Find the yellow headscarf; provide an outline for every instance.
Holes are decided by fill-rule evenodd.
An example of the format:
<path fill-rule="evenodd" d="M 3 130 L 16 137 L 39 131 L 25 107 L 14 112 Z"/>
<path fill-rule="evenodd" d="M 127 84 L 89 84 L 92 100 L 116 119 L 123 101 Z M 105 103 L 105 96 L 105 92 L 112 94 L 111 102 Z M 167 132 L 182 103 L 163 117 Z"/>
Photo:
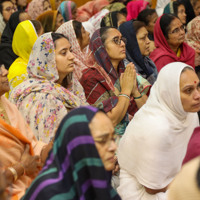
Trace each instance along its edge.
<path fill-rule="evenodd" d="M 12 47 L 13 50 L 16 55 L 19 56 L 12 64 L 9 69 L 8 78 L 10 84 L 11 90 L 25 80 L 27 76 L 27 72 L 26 68 L 28 63 L 30 54 L 33 46 L 38 36 L 36 31 L 31 21 L 29 19 L 18 24 L 13 36 Z"/>

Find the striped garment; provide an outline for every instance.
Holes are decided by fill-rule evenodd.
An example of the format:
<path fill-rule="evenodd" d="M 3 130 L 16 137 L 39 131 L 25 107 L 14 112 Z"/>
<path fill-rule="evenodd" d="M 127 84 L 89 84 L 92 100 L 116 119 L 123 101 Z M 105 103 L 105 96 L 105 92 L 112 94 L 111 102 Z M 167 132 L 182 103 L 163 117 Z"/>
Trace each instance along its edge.
<path fill-rule="evenodd" d="M 43 199 L 60 200 L 101 200 L 120 199 L 120 198 L 110 184 L 111 174 L 105 171 L 104 167 L 96 148 L 88 126 L 93 117 L 98 111 L 98 109 L 90 106 L 86 107 L 81 107 L 73 110 L 63 119 L 57 131 L 53 148 L 50 153 L 45 165 L 26 193 L 22 200 L 39 200 Z"/>

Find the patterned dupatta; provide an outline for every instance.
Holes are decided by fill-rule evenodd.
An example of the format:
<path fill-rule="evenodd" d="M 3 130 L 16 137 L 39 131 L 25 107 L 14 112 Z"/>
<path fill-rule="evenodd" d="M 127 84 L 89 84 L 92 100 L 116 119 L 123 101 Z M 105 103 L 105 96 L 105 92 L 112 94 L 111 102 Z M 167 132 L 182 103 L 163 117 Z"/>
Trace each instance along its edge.
<path fill-rule="evenodd" d="M 59 27 L 56 32 L 59 33 L 61 33 L 67 37 L 68 37 L 69 41 L 72 46 L 72 50 L 75 57 L 75 65 L 74 72 L 75 78 L 80 79 L 82 75 L 82 70 L 88 68 L 87 63 L 87 59 L 86 50 L 81 51 L 81 49 L 77 39 L 76 36 L 72 22 L 73 22 L 73 20 L 69 20 L 71 21 L 66 22 Z"/>
<path fill-rule="evenodd" d="M 74 95 L 78 92 L 74 91 L 72 92 L 58 84 L 56 82 L 59 78 L 58 72 L 56 67 L 55 54 L 55 50 L 53 41 L 51 33 L 47 33 L 39 37 L 33 47 L 32 53 L 31 53 L 29 61 L 27 68 L 29 79 L 21 84 L 12 92 L 11 97 L 16 102 L 20 101 L 24 98 L 30 93 L 35 92 L 39 92 L 50 93 L 54 95 L 63 102 L 66 108 L 73 108 L 84 104 L 84 99 L 79 98 Z"/>
<path fill-rule="evenodd" d="M 72 12 L 76 7 L 76 6 L 75 2 L 71 1 L 63 1 L 60 5 L 58 9 L 58 10 L 61 14 L 63 17 L 65 22 L 70 21 L 68 20 L 72 20 Z"/>
<path fill-rule="evenodd" d="M 58 126 L 63 117 L 67 114 L 68 111 L 76 107 L 83 105 L 88 105 L 85 98 L 85 94 L 83 92 L 82 87 L 78 81 L 74 79 L 71 88 L 67 89 L 60 85 L 55 82 L 59 79 L 59 77 L 56 65 L 55 56 L 55 50 L 53 41 L 51 33 L 46 33 L 39 37 L 35 43 L 31 54 L 27 68 L 29 79 L 28 79 L 17 86 L 11 93 L 9 98 L 16 105 L 23 115 L 27 122 L 30 126 L 37 138 L 42 141 L 47 142 L 53 137 Z"/>
<path fill-rule="evenodd" d="M 110 89 L 114 90 L 113 89 L 113 87 L 120 76 L 122 72 L 123 73 L 125 69 L 125 67 L 123 61 L 120 61 L 118 68 L 118 74 L 116 71 L 113 66 L 107 53 L 103 43 L 102 42 L 100 34 L 100 29 L 98 29 L 93 35 L 91 39 L 90 46 L 90 50 L 93 52 L 94 58 L 99 66 L 101 66 L 102 70 L 101 68 L 96 66 L 96 69 L 97 67 L 99 71 L 100 69 L 102 74 L 104 70 L 110 79 L 110 81 L 107 80 L 108 84 L 109 82 Z"/>
<path fill-rule="evenodd" d="M 81 107 L 70 112 L 62 121 L 57 131 L 53 148 L 50 152 L 42 171 L 38 177 L 33 182 L 23 199 L 35 200 L 44 199 L 59 199 L 82 200 L 101 200 L 99 199 L 108 200 L 120 200 L 120 198 L 111 186 L 110 182 L 111 174 L 105 170 L 105 169 L 97 151 L 93 138 L 90 133 L 89 124 L 90 122 L 98 111 L 98 109 L 89 106 L 87 107 Z"/>

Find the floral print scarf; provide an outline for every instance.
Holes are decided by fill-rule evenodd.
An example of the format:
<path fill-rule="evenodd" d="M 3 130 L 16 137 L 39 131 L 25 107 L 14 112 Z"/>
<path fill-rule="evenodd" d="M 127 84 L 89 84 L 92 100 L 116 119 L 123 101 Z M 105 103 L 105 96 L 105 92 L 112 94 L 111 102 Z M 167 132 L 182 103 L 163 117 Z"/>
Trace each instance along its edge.
<path fill-rule="evenodd" d="M 22 83 L 15 88 L 10 95 L 10 100 L 15 103 L 34 132 L 37 138 L 45 142 L 49 142 L 52 137 L 53 137 L 58 125 L 62 119 L 67 113 L 67 111 L 79 106 L 83 105 L 87 105 L 84 95 L 81 95 L 83 91 L 73 90 L 73 88 L 80 88 L 81 86 L 78 81 L 74 80 L 72 81 L 76 81 L 70 89 L 67 89 L 56 83 L 59 78 L 58 72 L 56 67 L 55 54 L 55 49 L 51 33 L 46 33 L 39 37 L 35 43 L 32 50 L 27 67 L 27 70 L 29 78 L 28 80 Z"/>

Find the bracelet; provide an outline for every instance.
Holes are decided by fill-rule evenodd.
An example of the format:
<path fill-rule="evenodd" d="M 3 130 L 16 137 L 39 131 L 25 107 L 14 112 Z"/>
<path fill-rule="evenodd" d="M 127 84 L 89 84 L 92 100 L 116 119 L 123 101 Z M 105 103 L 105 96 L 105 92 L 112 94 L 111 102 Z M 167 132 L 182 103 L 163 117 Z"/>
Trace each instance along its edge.
<path fill-rule="evenodd" d="M 130 97 L 128 95 L 124 94 L 120 94 L 117 96 L 122 96 L 128 98 L 130 102 Z"/>
<path fill-rule="evenodd" d="M 25 175 L 25 168 L 24 164 L 23 164 L 19 162 L 18 164 L 21 165 L 22 169 L 23 167 L 23 174 L 21 175 Z"/>
<path fill-rule="evenodd" d="M 8 167 L 8 168 L 13 175 L 14 179 L 15 182 L 18 178 L 17 171 L 12 167 Z"/>
<path fill-rule="evenodd" d="M 137 97 L 132 97 L 135 99 L 139 99 L 143 96 L 141 95 Z"/>

